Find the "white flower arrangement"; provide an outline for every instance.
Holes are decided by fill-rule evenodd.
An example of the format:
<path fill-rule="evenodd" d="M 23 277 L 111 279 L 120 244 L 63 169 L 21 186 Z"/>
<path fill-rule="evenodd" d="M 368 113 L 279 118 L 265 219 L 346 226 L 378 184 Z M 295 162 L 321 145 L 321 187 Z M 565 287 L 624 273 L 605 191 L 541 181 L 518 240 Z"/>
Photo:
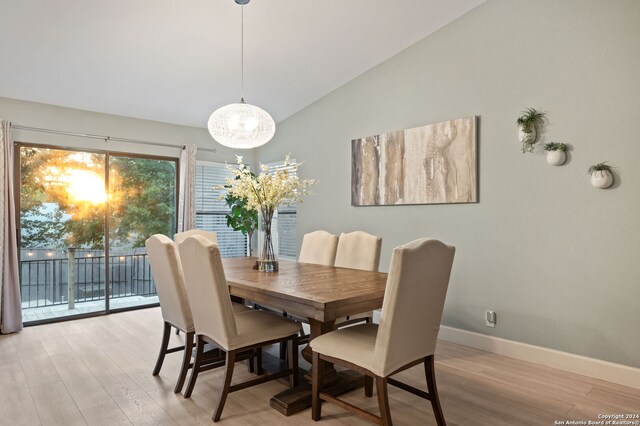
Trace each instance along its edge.
<path fill-rule="evenodd" d="M 250 172 L 249 167 L 243 163 L 242 156 L 237 156 L 237 168 L 227 164 L 227 168 L 233 173 L 233 177 L 228 178 L 225 186 L 228 190 L 228 194 L 247 200 L 246 208 L 260 212 L 267 218 L 279 206 L 287 206 L 302 202 L 304 197 L 311 194 L 310 187 L 318 182 L 313 179 L 301 179 L 295 174 L 290 173 L 289 170 L 297 171 L 301 164 L 290 159 L 289 153 L 284 160 L 284 169 L 273 171 L 269 171 L 268 165 L 260 164 L 260 174 L 256 176 Z"/>
<path fill-rule="evenodd" d="M 260 164 L 260 174 L 256 175 L 250 172 L 248 166 L 243 163 L 241 156 L 237 156 L 237 167 L 227 165 L 227 169 L 231 171 L 233 176 L 228 178 L 224 187 L 228 192 L 220 198 L 231 195 L 237 198 L 246 200 L 245 208 L 259 213 L 259 227 L 261 231 L 259 237 L 260 255 L 256 266 L 260 271 L 273 272 L 278 271 L 277 251 L 274 247 L 272 236 L 272 220 L 275 212 L 279 206 L 288 206 L 302 201 L 304 197 L 311 194 L 309 188 L 317 181 L 312 179 L 299 179 L 297 171 L 300 164 L 290 159 L 290 153 L 285 159 L 283 168 L 270 172 L 268 165 Z M 290 170 L 297 172 L 292 174 Z"/>

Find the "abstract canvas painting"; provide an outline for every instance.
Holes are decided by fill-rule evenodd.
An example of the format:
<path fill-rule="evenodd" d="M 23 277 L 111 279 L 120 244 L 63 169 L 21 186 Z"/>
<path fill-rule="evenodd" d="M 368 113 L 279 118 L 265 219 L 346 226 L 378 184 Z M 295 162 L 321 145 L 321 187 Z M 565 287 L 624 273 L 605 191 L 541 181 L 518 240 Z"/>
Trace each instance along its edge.
<path fill-rule="evenodd" d="M 352 140 L 352 206 L 427 204 L 458 203 L 477 203 L 476 117 L 467 117 L 399 131 Z"/>

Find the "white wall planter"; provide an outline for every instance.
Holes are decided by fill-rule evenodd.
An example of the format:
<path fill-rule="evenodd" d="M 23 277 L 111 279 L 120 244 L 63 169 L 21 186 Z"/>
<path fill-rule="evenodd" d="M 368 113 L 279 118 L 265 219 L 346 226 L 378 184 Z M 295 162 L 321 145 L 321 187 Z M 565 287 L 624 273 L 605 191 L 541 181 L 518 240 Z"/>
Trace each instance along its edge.
<path fill-rule="evenodd" d="M 529 153 L 533 153 L 537 138 L 537 128 L 545 123 L 545 113 L 537 111 L 535 108 L 528 108 L 521 112 L 521 116 L 517 118 L 516 123 L 518 126 L 518 139 L 522 146 L 521 149 L 523 154 Z M 525 133 L 524 129 L 530 130 Z"/>
<path fill-rule="evenodd" d="M 532 126 L 531 132 L 526 134 L 523 130 L 523 126 L 522 125 L 518 125 L 518 135 L 520 143 L 532 144 L 535 142 L 537 134 L 535 127 L 536 126 Z"/>
<path fill-rule="evenodd" d="M 596 171 L 591 174 L 591 185 L 597 188 L 604 189 L 610 187 L 613 183 L 613 176 L 609 171 L 605 170 L 599 170 L 601 171 Z"/>
<path fill-rule="evenodd" d="M 566 159 L 566 152 L 561 150 L 556 150 L 554 151 L 548 151 L 547 153 L 546 160 L 549 165 L 558 166 L 559 166 L 565 163 Z"/>

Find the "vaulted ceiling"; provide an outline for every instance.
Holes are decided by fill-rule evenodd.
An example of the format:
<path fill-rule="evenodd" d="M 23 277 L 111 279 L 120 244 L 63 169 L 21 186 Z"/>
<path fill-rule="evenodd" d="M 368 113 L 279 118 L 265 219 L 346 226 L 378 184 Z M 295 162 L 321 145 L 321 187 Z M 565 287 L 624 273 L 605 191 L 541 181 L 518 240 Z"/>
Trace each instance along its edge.
<path fill-rule="evenodd" d="M 204 128 L 211 111 L 225 104 L 240 101 L 240 7 L 230 0 L 0 0 L 0 96 Z M 271 112 L 276 121 L 282 120 L 481 4 L 485 0 L 252 0 L 244 9 L 245 55 L 245 99 Z"/>

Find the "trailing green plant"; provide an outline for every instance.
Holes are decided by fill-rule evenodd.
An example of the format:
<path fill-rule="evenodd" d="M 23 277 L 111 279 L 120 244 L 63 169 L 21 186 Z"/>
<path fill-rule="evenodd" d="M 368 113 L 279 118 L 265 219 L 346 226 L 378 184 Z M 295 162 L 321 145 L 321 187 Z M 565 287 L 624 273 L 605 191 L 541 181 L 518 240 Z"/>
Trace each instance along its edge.
<path fill-rule="evenodd" d="M 568 148 L 565 143 L 557 143 L 551 142 L 546 144 L 545 143 L 544 150 L 547 151 L 561 151 L 566 152 Z"/>
<path fill-rule="evenodd" d="M 521 141 L 522 145 L 522 152 L 525 153 L 527 152 L 532 153 L 534 150 L 534 146 L 536 142 L 536 136 L 533 134 L 536 130 L 536 125 L 543 125 L 546 113 L 537 111 L 535 108 L 527 108 L 516 121 L 525 136 Z"/>
<path fill-rule="evenodd" d="M 600 163 L 593 165 L 588 169 L 587 174 L 592 175 L 593 175 L 598 172 L 606 171 L 610 173 L 614 172 L 613 171 L 613 166 L 607 165 L 605 160 L 605 162 Z"/>

